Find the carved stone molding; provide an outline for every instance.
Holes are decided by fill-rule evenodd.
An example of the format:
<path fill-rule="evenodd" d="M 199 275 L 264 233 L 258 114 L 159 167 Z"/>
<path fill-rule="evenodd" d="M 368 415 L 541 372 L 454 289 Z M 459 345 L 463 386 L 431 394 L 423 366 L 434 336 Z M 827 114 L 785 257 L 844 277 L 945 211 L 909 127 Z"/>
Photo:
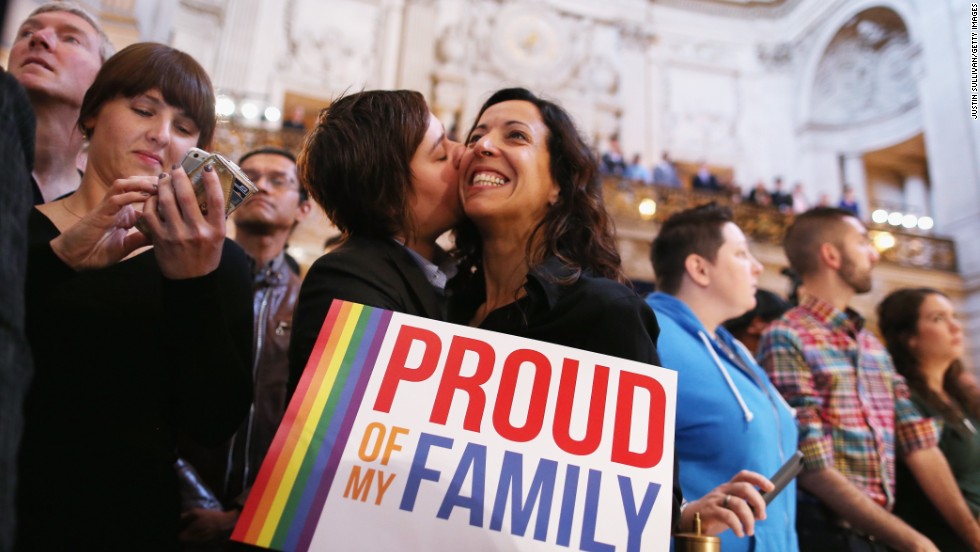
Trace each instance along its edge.
<path fill-rule="evenodd" d="M 757 58 L 763 67 L 772 71 L 785 71 L 792 70 L 796 57 L 794 51 L 794 45 L 787 42 L 779 42 L 777 43 L 761 43 L 757 45 L 756 52 Z"/>
<path fill-rule="evenodd" d="M 814 123 L 833 126 L 855 125 L 883 119 L 903 113 L 919 104 L 916 79 L 920 47 L 910 41 L 907 30 L 898 15 L 886 8 L 874 8 L 860 13 L 841 28 L 828 46 L 818 66 L 814 83 L 812 117 Z"/>
<path fill-rule="evenodd" d="M 758 19 L 762 18 L 777 19 L 787 16 L 803 2 L 803 0 L 650 0 L 654 4 L 689 11 L 718 16 L 733 17 L 749 19 Z"/>
<path fill-rule="evenodd" d="M 316 0 L 285 0 L 284 34 L 288 52 L 280 61 L 278 70 L 299 79 L 328 83 L 333 87 L 361 86 L 375 74 L 377 59 L 375 48 L 381 22 L 381 7 L 353 1 L 347 2 L 349 9 L 360 9 L 360 16 L 353 22 L 356 27 L 352 30 L 350 21 L 326 20 L 322 17 L 322 4 Z"/>

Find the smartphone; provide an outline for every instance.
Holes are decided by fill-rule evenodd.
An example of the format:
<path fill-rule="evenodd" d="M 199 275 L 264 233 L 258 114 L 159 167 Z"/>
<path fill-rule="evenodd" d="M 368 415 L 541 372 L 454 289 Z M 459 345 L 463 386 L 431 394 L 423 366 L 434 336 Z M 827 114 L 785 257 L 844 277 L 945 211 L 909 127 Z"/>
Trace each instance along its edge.
<path fill-rule="evenodd" d="M 787 484 L 795 478 L 803 469 L 803 453 L 797 450 L 779 469 L 769 480 L 774 484 L 774 490 L 762 494 L 767 505 L 785 488 Z"/>
<path fill-rule="evenodd" d="M 194 170 L 205 162 L 210 155 L 207 151 L 201 149 L 196 147 L 192 147 L 188 151 L 181 162 L 181 165 L 185 173 L 189 174 Z"/>
<path fill-rule="evenodd" d="M 211 165 L 218 177 L 222 190 L 225 206 L 225 214 L 226 218 L 243 203 L 259 190 L 234 162 L 229 161 L 218 153 L 208 155 L 206 161 L 187 174 L 194 188 L 197 199 L 201 206 L 202 212 L 206 212 L 206 195 L 202 180 L 204 166 Z"/>
<path fill-rule="evenodd" d="M 202 212 L 206 213 L 207 208 L 206 195 L 202 179 L 205 166 L 210 165 L 217 175 L 221 185 L 226 217 L 259 190 L 240 169 L 236 164 L 228 160 L 219 154 L 212 154 L 195 147 L 189 150 L 180 164 L 186 172 L 192 184 Z M 149 236 L 150 232 L 144 220 L 140 219 L 135 225 L 138 230 Z"/>

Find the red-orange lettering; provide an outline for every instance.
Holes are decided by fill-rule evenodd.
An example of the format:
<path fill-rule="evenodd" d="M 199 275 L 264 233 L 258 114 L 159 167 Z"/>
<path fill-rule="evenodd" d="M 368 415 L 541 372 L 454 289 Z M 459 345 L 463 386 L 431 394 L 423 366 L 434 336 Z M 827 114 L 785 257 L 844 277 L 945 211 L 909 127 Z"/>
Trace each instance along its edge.
<path fill-rule="evenodd" d="M 457 390 L 464 391 L 468 396 L 463 428 L 471 431 L 480 432 L 483 414 L 486 406 L 486 395 L 481 386 L 486 383 L 492 374 L 495 360 L 495 352 L 487 342 L 458 336 L 454 336 L 450 346 L 444 371 L 442 375 L 430 418 L 430 422 L 445 425 L 448 418 L 450 408 Z M 477 363 L 475 372 L 470 376 L 461 375 L 462 364 L 466 352 L 476 353 Z"/>
<path fill-rule="evenodd" d="M 401 327 L 399 334 L 397 338 L 374 405 L 374 410 L 381 412 L 389 412 L 398 386 L 400 381 L 421 382 L 432 376 L 438 364 L 438 360 L 441 352 L 441 341 L 436 333 L 424 329 L 406 325 Z M 418 367 L 408 367 L 407 362 L 409 353 L 414 342 L 424 343 L 423 357 Z"/>
<path fill-rule="evenodd" d="M 587 423 L 585 435 L 581 440 L 576 440 L 570 436 L 570 428 L 579 364 L 577 360 L 565 358 L 559 384 L 553 431 L 556 444 L 565 452 L 578 455 L 589 455 L 597 450 L 601 442 L 610 368 L 596 364 L 593 376 L 591 398 L 588 406 Z"/>
<path fill-rule="evenodd" d="M 660 383 L 653 378 L 636 373 L 625 372 L 620 373 L 612 448 L 611 461 L 641 468 L 655 467 L 661 460 L 663 453 L 664 424 L 666 403 L 666 394 Z M 629 450 L 632 426 L 634 397 L 637 389 L 646 390 L 650 396 L 650 404 L 646 448 L 644 452 L 634 452 Z"/>
<path fill-rule="evenodd" d="M 520 349 L 512 352 L 505 361 L 501 377 L 501 381 L 493 413 L 493 424 L 499 435 L 514 442 L 526 442 L 535 438 L 540 432 L 543 425 L 552 370 L 547 357 L 539 352 L 527 349 Z M 525 424 L 520 428 L 511 424 L 510 417 L 513 407 L 518 375 L 524 363 L 530 364 L 534 371 L 531 393 Z"/>

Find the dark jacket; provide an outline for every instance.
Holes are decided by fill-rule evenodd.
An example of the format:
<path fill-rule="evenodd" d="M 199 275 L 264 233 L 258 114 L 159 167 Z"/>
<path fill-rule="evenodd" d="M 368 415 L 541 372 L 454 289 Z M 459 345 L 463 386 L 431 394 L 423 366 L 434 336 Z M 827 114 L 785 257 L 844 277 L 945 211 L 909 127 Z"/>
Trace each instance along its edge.
<path fill-rule="evenodd" d="M 190 442 L 181 442 L 181 454 L 198 472 L 204 481 L 226 508 L 242 507 L 282 419 L 286 408 L 286 392 L 289 373 L 288 364 L 288 352 L 293 314 L 302 281 L 290 268 L 282 253 L 267 265 L 253 270 L 253 359 L 252 371 L 254 400 L 248 415 L 232 438 L 220 447 L 206 447 Z"/>
<path fill-rule="evenodd" d="M 319 258 L 310 269 L 303 283 L 293 320 L 293 334 L 289 352 L 290 377 L 289 394 L 295 388 L 311 354 L 325 318 L 334 299 L 338 299 L 418 316 L 440 320 L 445 319 L 443 298 L 428 281 L 422 269 L 405 247 L 391 239 L 360 237 L 351 237 L 334 251 Z"/>
<path fill-rule="evenodd" d="M 252 398 L 250 367 L 252 314 L 247 257 L 237 244 L 225 239 L 219 268 L 204 276 L 173 281 L 164 277 L 151 249 L 105 268 L 75 272 L 56 256 L 48 243 L 60 233 L 52 222 L 35 208 L 29 219 L 30 242 L 26 290 L 27 330 L 35 362 L 35 377 L 26 401 L 18 496 L 18 550 L 151 550 L 175 548 L 179 526 L 178 490 L 174 466 L 177 431 L 213 446 L 227 439 L 242 422 Z"/>

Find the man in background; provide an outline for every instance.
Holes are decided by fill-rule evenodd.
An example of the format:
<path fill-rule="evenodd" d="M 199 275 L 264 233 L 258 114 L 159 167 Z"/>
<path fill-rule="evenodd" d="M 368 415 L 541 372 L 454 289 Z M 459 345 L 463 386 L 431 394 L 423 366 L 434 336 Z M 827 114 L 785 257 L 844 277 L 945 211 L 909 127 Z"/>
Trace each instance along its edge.
<path fill-rule="evenodd" d="M 51 2 L 36 8 L 20 26 L 10 52 L 8 70 L 27 91 L 37 122 L 33 176 L 34 205 L 44 203 L 75 191 L 81 182 L 81 174 L 78 169 L 78 159 L 85 141 L 77 126 L 80 107 L 85 94 L 105 60 L 113 54 L 113 47 L 101 26 L 93 16 L 72 2 Z"/>
<path fill-rule="evenodd" d="M 962 538 L 980 550 L 980 528 L 958 490 L 949 465 L 938 447 L 938 432 L 931 420 L 922 418 L 911 402 L 906 381 L 896 373 L 886 349 L 864 325 L 864 318 L 847 306 L 855 295 L 871 291 L 872 269 L 879 258 L 862 223 L 851 212 L 834 208 L 816 208 L 798 216 L 787 232 L 784 247 L 790 265 L 803 282 L 799 305 L 772 323 L 762 336 L 758 359 L 788 403 L 796 409 L 800 448 L 804 455 L 804 471 L 799 477 L 797 524 L 801 551 L 846 551 L 937 550 L 929 540 L 890 512 L 895 502 L 895 462 L 900 456 L 928 496 L 948 496 L 942 515 L 961 521 L 949 525 L 971 528 Z"/>
<path fill-rule="evenodd" d="M 181 454 L 199 473 L 203 480 L 221 503 L 221 509 L 195 508 L 183 513 L 184 528 L 180 538 L 186 543 L 221 543 L 228 540 L 266 453 L 271 444 L 286 409 L 286 387 L 289 373 L 287 357 L 293 312 L 302 281 L 286 263 L 285 247 L 293 228 L 308 215 L 311 205 L 297 177 L 295 157 L 290 152 L 275 148 L 260 148 L 244 155 L 239 163 L 242 170 L 260 190 L 234 213 L 235 240 L 252 259 L 254 284 L 254 350 L 253 363 L 254 401 L 248 416 L 236 434 L 223 448 L 207 449 L 194 445 L 182 446 Z"/>

